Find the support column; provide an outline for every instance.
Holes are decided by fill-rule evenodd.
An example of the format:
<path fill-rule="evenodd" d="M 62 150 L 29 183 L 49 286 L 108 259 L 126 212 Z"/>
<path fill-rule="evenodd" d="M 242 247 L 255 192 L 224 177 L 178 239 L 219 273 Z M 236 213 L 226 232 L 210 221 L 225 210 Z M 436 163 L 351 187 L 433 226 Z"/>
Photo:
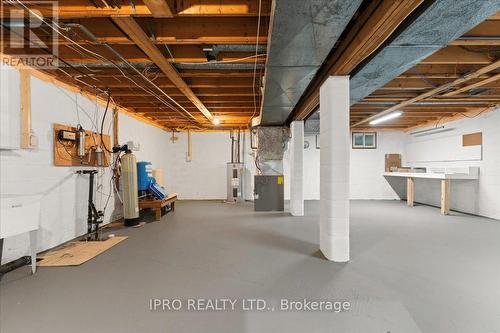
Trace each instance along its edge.
<path fill-rule="evenodd" d="M 349 76 L 331 76 L 323 84 L 320 89 L 320 108 L 321 112 L 320 127 L 320 230 L 320 249 L 327 259 L 337 262 L 348 262 L 350 257 L 349 236 L 349 216 L 350 212 L 349 195 L 350 134 L 349 121 L 349 109 L 350 105 L 349 94 Z"/>
<path fill-rule="evenodd" d="M 290 170 L 291 168 L 290 176 L 290 213 L 294 216 L 303 216 L 304 214 L 303 176 L 303 165 L 304 143 L 304 121 L 295 121 L 291 123 L 291 133 L 292 137 L 290 143 Z"/>
<path fill-rule="evenodd" d="M 441 181 L 441 213 L 444 215 L 448 215 L 450 210 L 450 179 L 444 179 L 442 180 Z"/>
<path fill-rule="evenodd" d="M 414 179 L 411 177 L 407 177 L 407 206 L 409 207 L 413 207 L 414 205 Z"/>

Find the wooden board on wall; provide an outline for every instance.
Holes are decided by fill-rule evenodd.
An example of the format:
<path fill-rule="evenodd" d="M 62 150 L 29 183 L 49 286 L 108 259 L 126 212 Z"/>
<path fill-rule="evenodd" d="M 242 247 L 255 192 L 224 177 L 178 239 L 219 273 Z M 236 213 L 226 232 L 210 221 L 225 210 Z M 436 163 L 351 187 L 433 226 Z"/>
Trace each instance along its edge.
<path fill-rule="evenodd" d="M 462 144 L 465 148 L 467 146 L 471 146 L 482 145 L 482 132 L 475 132 L 477 133 L 465 134 L 462 137 Z"/>
<path fill-rule="evenodd" d="M 88 131 L 86 131 L 85 146 L 86 155 L 81 160 L 78 156 L 78 147 L 76 142 L 59 140 L 58 137 L 58 132 L 61 130 L 73 131 L 74 133 L 77 129 L 76 128 L 60 124 L 54 124 L 53 129 L 53 134 L 54 166 L 97 166 L 97 157 L 92 147 L 101 146 L 101 137 L 99 133 Z M 103 166 L 109 166 L 111 158 L 110 153 L 103 148 Z M 103 135 L 103 139 L 104 143 L 109 150 L 112 147 L 110 135 Z M 89 157 L 90 150 L 92 152 Z"/>

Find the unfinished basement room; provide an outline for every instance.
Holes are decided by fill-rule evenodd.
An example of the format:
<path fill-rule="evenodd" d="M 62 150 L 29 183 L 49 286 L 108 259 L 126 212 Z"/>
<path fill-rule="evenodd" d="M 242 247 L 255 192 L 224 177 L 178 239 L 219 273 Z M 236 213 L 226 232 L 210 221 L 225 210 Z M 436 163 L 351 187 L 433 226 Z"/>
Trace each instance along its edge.
<path fill-rule="evenodd" d="M 500 0 L 1 0 L 0 103 L 0 333 L 140 333 L 145 332 L 206 333 L 500 333 Z"/>

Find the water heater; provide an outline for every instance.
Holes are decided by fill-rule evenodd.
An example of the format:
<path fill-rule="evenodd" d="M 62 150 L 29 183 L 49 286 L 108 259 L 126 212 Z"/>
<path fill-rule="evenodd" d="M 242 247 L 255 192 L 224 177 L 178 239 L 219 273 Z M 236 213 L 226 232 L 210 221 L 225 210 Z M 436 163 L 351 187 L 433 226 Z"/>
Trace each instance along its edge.
<path fill-rule="evenodd" d="M 244 167 L 243 163 L 227 163 L 227 202 L 240 202 L 244 201 L 243 190 L 243 177 Z"/>
<path fill-rule="evenodd" d="M 137 225 L 139 216 L 138 195 L 137 168 L 136 156 L 129 151 L 128 150 L 121 159 L 121 171 L 122 191 L 123 191 L 122 195 L 124 211 L 123 210 L 125 225 L 128 226 Z"/>

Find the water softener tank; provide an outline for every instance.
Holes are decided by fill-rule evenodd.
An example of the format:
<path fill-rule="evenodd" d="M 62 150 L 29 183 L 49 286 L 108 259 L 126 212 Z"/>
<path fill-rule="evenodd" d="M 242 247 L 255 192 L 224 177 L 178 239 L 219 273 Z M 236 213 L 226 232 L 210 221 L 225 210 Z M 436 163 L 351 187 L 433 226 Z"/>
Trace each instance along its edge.
<path fill-rule="evenodd" d="M 123 197 L 123 210 L 125 225 L 128 226 L 137 225 L 138 223 L 139 214 L 137 180 L 137 164 L 135 155 L 128 151 L 121 159 L 121 174 Z"/>
<path fill-rule="evenodd" d="M 138 190 L 141 191 L 147 191 L 149 188 L 150 184 L 154 182 L 153 180 L 152 171 L 152 166 L 150 162 L 142 161 L 141 162 L 137 162 L 137 168 Z"/>

